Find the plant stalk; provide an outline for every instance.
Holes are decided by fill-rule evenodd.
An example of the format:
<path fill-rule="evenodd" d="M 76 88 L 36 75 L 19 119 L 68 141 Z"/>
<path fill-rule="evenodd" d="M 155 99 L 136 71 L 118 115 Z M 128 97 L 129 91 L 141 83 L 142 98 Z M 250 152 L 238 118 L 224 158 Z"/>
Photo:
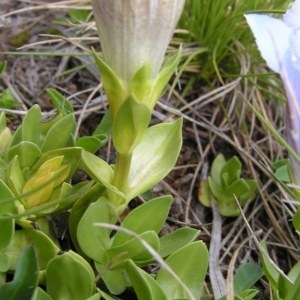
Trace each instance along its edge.
<path fill-rule="evenodd" d="M 117 155 L 114 173 L 114 177 L 112 183 L 119 191 L 123 193 L 125 191 L 127 183 L 131 164 L 132 154 L 125 154 L 117 153 Z"/>

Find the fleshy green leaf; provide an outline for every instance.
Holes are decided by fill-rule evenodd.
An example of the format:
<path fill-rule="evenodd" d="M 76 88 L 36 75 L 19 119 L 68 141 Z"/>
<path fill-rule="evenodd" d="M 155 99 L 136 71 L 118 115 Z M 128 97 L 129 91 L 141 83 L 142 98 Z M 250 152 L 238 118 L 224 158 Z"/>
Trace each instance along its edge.
<path fill-rule="evenodd" d="M 253 263 L 245 263 L 238 268 L 234 276 L 234 290 L 235 294 L 239 294 L 252 287 L 263 275 L 264 274 L 262 269 L 257 265 Z"/>
<path fill-rule="evenodd" d="M 106 135 L 99 135 L 95 136 L 85 136 L 78 139 L 75 144 L 76 147 L 81 147 L 85 150 L 91 153 L 95 153 L 97 151 L 103 146 L 106 144 L 108 139 Z"/>
<path fill-rule="evenodd" d="M 299 298 L 300 292 L 300 278 L 299 274 L 296 280 L 295 280 L 294 284 L 288 294 L 286 298 L 283 299 L 287 300 L 294 300 Z"/>
<path fill-rule="evenodd" d="M 9 213 L 13 214 L 17 213 L 17 209 L 15 200 L 13 199 L 15 198 L 12 192 L 9 188 L 3 181 L 0 177 L 0 192 L 1 190 L 0 197 L 0 216 L 4 214 Z"/>
<path fill-rule="evenodd" d="M 274 291 L 276 291 L 278 288 L 279 273 L 271 264 L 263 254 L 261 252 L 260 256 L 262 267 L 265 275 L 269 283 Z M 261 241 L 260 243 L 266 252 L 267 250 L 265 241 Z"/>
<path fill-rule="evenodd" d="M 292 220 L 294 228 L 297 230 L 298 234 L 300 233 L 300 210 L 299 207 L 297 211 L 294 215 Z"/>
<path fill-rule="evenodd" d="M 192 228 L 184 227 L 185 228 L 180 228 L 176 230 L 171 233 L 164 236 L 160 239 L 160 248 L 158 252 L 159 253 L 161 257 L 166 257 L 192 242 L 199 236 L 200 232 L 201 231 Z"/>
<path fill-rule="evenodd" d="M 119 195 L 120 197 L 124 197 L 124 195 L 119 191 L 111 184 L 113 177 L 113 171 L 112 167 L 103 160 L 100 158 L 88 152 L 83 150 L 82 153 L 82 162 L 85 169 L 91 178 L 95 181 L 102 184 L 108 189 Z"/>
<path fill-rule="evenodd" d="M 10 263 L 10 259 L 8 255 L 2 252 L 0 252 L 0 273 L 4 273 L 8 271 L 9 269 Z M 0 281 L 0 288 L 1 286 L 1 279 Z"/>
<path fill-rule="evenodd" d="M 178 119 L 177 121 L 155 125 L 147 129 L 142 140 L 134 150 L 132 156 L 132 161 L 129 173 L 128 184 L 124 193 L 127 199 L 130 200 L 151 188 L 165 177 L 169 173 L 176 163 L 182 144 L 182 138 L 181 133 L 182 119 Z"/>
<path fill-rule="evenodd" d="M 46 90 L 46 91 L 50 99 L 57 111 L 61 113 L 65 116 L 74 112 L 72 105 L 70 103 L 64 96 L 54 89 L 50 89 L 50 88 Z"/>
<path fill-rule="evenodd" d="M 44 140 L 45 136 L 46 136 L 48 131 L 50 130 L 52 126 L 64 117 L 62 113 L 59 113 L 52 118 L 52 119 L 45 121 L 41 123 L 41 139 Z"/>
<path fill-rule="evenodd" d="M 147 250 L 141 242 L 135 238 L 132 239 L 118 246 L 109 248 L 107 251 L 110 257 L 111 261 L 113 261 L 112 268 L 119 268 L 119 265 L 129 258 L 135 261 L 144 261 L 150 259 L 152 256 Z M 148 244 L 155 250 L 158 251 L 160 243 L 158 235 L 153 231 L 146 231 L 139 235 L 141 239 L 142 239 Z M 123 253 L 117 260 L 113 259 Z"/>
<path fill-rule="evenodd" d="M 8 154 L 8 159 L 11 160 L 16 156 L 18 156 L 19 163 L 21 168 L 29 167 L 30 168 L 34 165 L 42 154 L 42 153 L 39 147 L 35 144 L 31 142 L 23 141 L 16 145 L 14 146 L 9 149 Z"/>
<path fill-rule="evenodd" d="M 208 262 L 208 251 L 205 245 L 202 241 L 197 241 L 182 248 L 171 255 L 166 260 L 166 262 L 188 288 L 196 299 L 200 299 L 201 291 L 201 287 L 204 281 L 207 272 Z M 184 290 L 179 284 L 177 280 L 164 269 L 162 267 L 157 274 L 156 280 L 166 295 L 168 299 L 186 299 L 189 297 Z"/>
<path fill-rule="evenodd" d="M 71 147 L 69 148 L 56 149 L 49 151 L 45 152 L 39 159 L 31 170 L 33 175 L 45 162 L 46 162 L 50 160 L 59 156 L 63 156 L 63 161 L 62 159 L 61 165 L 66 165 L 70 167 L 69 175 L 68 176 L 65 181 L 69 181 L 78 167 L 81 161 L 81 158 L 82 148 L 76 147 Z"/>
<path fill-rule="evenodd" d="M 31 300 L 33 294 L 38 282 L 38 267 L 35 250 L 33 246 L 29 245 L 23 249 L 17 263 L 13 281 L 5 284 L 0 288 L 0 299 L 11 300 L 17 300 L 21 299 L 27 300 Z"/>
<path fill-rule="evenodd" d="M 14 229 L 15 223 L 13 218 L 11 219 L 0 219 L 0 251 L 9 245 L 14 233 Z"/>
<path fill-rule="evenodd" d="M 50 238 L 45 235 L 45 234 L 38 230 L 32 229 L 25 229 L 21 230 L 16 230 L 14 234 L 10 244 L 2 251 L 10 257 L 10 270 L 15 270 L 16 266 L 18 255 L 23 248 L 24 247 L 33 244 L 36 250 L 38 261 L 39 269 L 42 270 L 46 269 L 48 262 L 59 252 L 59 248 L 52 242 Z"/>
<path fill-rule="evenodd" d="M 47 133 L 44 141 L 41 147 L 41 149 L 43 153 L 47 151 L 53 150 L 59 148 L 65 147 L 68 143 L 72 137 L 75 127 L 75 118 L 73 114 L 69 114 L 60 120 L 51 127 Z"/>
<path fill-rule="evenodd" d="M 130 259 L 126 263 L 126 270 L 130 279 L 134 289 L 138 298 L 138 299 L 149 300 L 160 300 L 175 299 L 173 298 L 167 298 L 162 289 L 159 285 L 151 276 L 141 269 L 136 266 Z"/>
<path fill-rule="evenodd" d="M 78 242 L 81 248 L 85 254 L 94 260 L 104 264 L 108 261 L 108 256 L 106 250 L 110 244 L 110 230 L 106 228 L 94 226 L 94 223 L 110 223 L 110 212 L 111 208 L 107 200 L 103 196 L 95 202 L 90 204 L 88 208 L 82 217 L 78 225 L 77 232 L 77 236 Z"/>
<path fill-rule="evenodd" d="M 220 186 L 221 186 L 220 174 L 221 174 L 222 169 L 226 162 L 226 161 L 223 155 L 222 154 L 218 154 L 216 158 L 213 161 L 211 168 L 211 177 L 214 182 Z"/>
<path fill-rule="evenodd" d="M 224 165 L 221 171 L 221 180 L 223 174 L 228 174 L 228 177 L 225 183 L 224 181 L 223 183 L 224 186 L 228 186 L 232 184 L 232 183 L 240 178 L 242 165 L 239 159 L 235 156 L 234 156 L 228 160 Z"/>
<path fill-rule="evenodd" d="M 18 156 L 15 156 L 10 162 L 7 169 L 7 177 L 8 185 L 11 189 L 12 191 L 18 195 L 20 195 L 23 189 L 25 182 L 20 166 L 18 158 Z"/>
<path fill-rule="evenodd" d="M 12 135 L 9 129 L 7 127 L 2 130 L 0 130 L 0 158 L 5 156 L 5 155 L 7 151 L 9 146 L 12 139 Z"/>
<path fill-rule="evenodd" d="M 40 136 L 41 116 L 41 111 L 39 106 L 35 105 L 31 107 L 31 108 L 26 114 L 24 118 L 21 126 L 22 130 L 22 140 L 25 141 L 31 142 L 37 145 L 38 146 L 40 146 Z"/>
<path fill-rule="evenodd" d="M 31 300 L 53 300 L 42 288 L 38 287 L 35 290 Z"/>
<path fill-rule="evenodd" d="M 110 134 L 112 127 L 112 118 L 111 111 L 112 110 L 108 109 L 102 119 L 100 123 L 97 127 L 93 134 L 93 136 L 95 136 L 103 134 L 106 136 L 107 136 Z"/>
<path fill-rule="evenodd" d="M 242 292 L 238 295 L 235 296 L 235 300 L 237 299 L 248 300 L 252 300 L 259 292 L 258 290 L 254 289 L 250 289 L 246 290 Z M 238 297 L 240 298 L 237 298 Z"/>
<path fill-rule="evenodd" d="M 86 261 L 81 257 L 74 252 L 70 251 L 56 257 L 50 261 L 47 267 L 46 272 L 46 290 L 49 295 L 54 299 L 66 299 L 79 300 L 86 299 L 90 297 L 94 294 L 95 290 L 95 279 L 93 275 L 93 271 Z"/>
<path fill-rule="evenodd" d="M 130 212 L 126 217 L 121 224 L 121 227 L 125 228 L 138 234 L 141 234 L 146 231 L 153 230 L 158 234 L 165 222 L 172 202 L 172 196 L 163 196 L 151 200 L 139 206 Z M 118 231 L 113 238 L 112 246 L 114 247 L 122 244 L 132 239 L 132 237 L 120 231 Z M 144 221 L 147 220 L 147 222 Z"/>
<path fill-rule="evenodd" d="M 127 282 L 123 275 L 125 271 L 113 270 L 108 270 L 105 266 L 101 264 L 95 263 L 98 272 L 102 274 L 101 278 L 110 292 L 111 293 L 115 295 L 121 294 L 125 290 L 127 286 Z"/>
<path fill-rule="evenodd" d="M 78 253 L 80 249 L 78 242 L 77 235 L 77 230 L 78 224 L 87 208 L 89 207 L 90 203 L 94 202 L 105 192 L 105 188 L 102 185 L 98 184 L 92 186 L 93 181 L 88 184 L 89 189 L 83 194 L 73 206 L 70 214 L 69 221 L 69 229 L 72 240 L 73 243 Z"/>

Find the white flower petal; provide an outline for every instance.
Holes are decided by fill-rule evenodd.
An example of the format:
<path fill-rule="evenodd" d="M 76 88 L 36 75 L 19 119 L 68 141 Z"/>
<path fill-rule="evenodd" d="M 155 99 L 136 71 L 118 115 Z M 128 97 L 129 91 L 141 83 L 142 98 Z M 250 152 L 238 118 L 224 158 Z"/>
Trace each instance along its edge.
<path fill-rule="evenodd" d="M 294 29 L 296 29 L 300 28 L 300 0 L 296 0 L 293 4 L 291 8 L 287 10 L 288 11 L 284 14 L 283 18 L 286 25 Z"/>
<path fill-rule="evenodd" d="M 156 77 L 161 67 L 164 58 L 165 52 L 183 8 L 185 0 L 105 0 L 92 0 L 94 14 L 102 48 L 104 60 L 109 65 L 119 78 L 127 82 L 131 80 L 133 76 L 144 64 L 147 60 L 151 65 L 152 69 L 152 79 Z"/>
<path fill-rule="evenodd" d="M 290 46 L 289 38 L 292 33 L 292 29 L 287 26 L 282 20 L 270 17 L 270 16 L 259 14 L 247 14 L 245 16 L 250 27 L 256 39 L 257 44 L 262 56 L 266 61 L 269 67 L 274 71 L 280 73 L 281 68 L 283 59 L 286 53 Z"/>

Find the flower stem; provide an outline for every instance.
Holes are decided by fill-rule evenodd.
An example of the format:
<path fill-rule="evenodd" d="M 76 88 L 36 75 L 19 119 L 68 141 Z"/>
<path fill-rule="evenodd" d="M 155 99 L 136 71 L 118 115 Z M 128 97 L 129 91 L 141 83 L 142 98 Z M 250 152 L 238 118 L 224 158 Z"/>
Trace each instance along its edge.
<path fill-rule="evenodd" d="M 117 155 L 114 173 L 114 177 L 112 183 L 119 191 L 124 192 L 127 184 L 130 167 L 131 164 L 132 154 L 125 154 L 117 153 Z"/>

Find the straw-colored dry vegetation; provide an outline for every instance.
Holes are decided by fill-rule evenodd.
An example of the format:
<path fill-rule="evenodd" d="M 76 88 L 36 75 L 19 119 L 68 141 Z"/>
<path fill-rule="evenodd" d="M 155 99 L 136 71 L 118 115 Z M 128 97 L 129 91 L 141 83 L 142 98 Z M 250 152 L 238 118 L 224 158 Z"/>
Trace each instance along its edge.
<path fill-rule="evenodd" d="M 168 91 L 173 88 L 170 99 L 167 92 L 159 101 L 153 115 L 153 124 L 179 117 L 184 118 L 183 135 L 184 143 L 177 165 L 167 178 L 153 189 L 154 195 L 173 194 L 174 202 L 164 230 L 168 231 L 181 226 L 190 226 L 201 229 L 201 237 L 210 249 L 210 264 L 215 265 L 215 274 L 211 272 L 207 278 L 207 288 L 214 281 L 218 280 L 216 275 L 219 269 L 229 285 L 234 271 L 241 264 L 248 261 L 259 262 L 258 240 L 266 239 L 270 256 L 283 271 L 287 273 L 299 258 L 298 237 L 291 224 L 291 218 L 296 209 L 290 198 L 270 175 L 272 162 L 287 157 L 287 153 L 270 132 L 255 116 L 246 101 L 250 102 L 276 130 L 284 137 L 285 98 L 278 77 L 270 72 L 256 51 L 252 35 L 241 15 L 238 20 L 227 24 L 236 24 L 244 30 L 240 33 L 236 27 L 227 29 L 232 37 L 237 31 L 237 36 L 224 42 L 216 60 L 210 51 L 214 41 L 202 40 L 190 31 L 192 25 L 184 27 L 186 20 L 182 20 L 168 50 L 174 50 L 183 42 L 183 54 L 179 72 L 183 71 L 178 81 L 169 82 Z M 17 107 L 6 109 L 10 113 L 11 127 L 20 122 L 22 116 L 34 102 L 42 106 L 45 118 L 55 114 L 45 92 L 45 88 L 55 88 L 68 98 L 74 107 L 78 120 L 78 135 L 91 134 L 107 109 L 107 100 L 101 86 L 100 76 L 89 53 L 92 46 L 101 51 L 93 22 L 83 22 L 70 19 L 70 9 L 90 9 L 89 1 L 81 0 L 56 1 L 2 0 L 0 6 L 1 14 L 6 16 L 0 19 L 0 51 L 5 52 L 17 52 L 13 54 L 0 54 L 0 61 L 8 60 L 8 68 L 1 81 L 1 88 L 9 88 L 18 103 Z M 228 159 L 235 155 L 243 162 L 243 177 L 256 179 L 259 187 L 255 199 L 244 208 L 246 220 L 242 217 L 224 218 L 219 215 L 218 211 L 203 207 L 198 200 L 199 186 L 209 175 L 213 159 L 220 152 Z M 110 143 L 98 154 L 110 162 L 114 162 L 114 152 Z M 260 299 L 268 299 L 270 290 L 266 281 L 262 279 L 257 286 L 261 291 Z M 219 23 L 215 29 L 211 24 L 205 29 L 211 31 L 211 36 L 218 37 Z M 278 9 L 274 1 L 265 1 L 269 7 Z M 142 199 L 132 201 L 131 207 L 141 204 Z M 82 180 L 85 174 L 80 174 L 76 180 Z M 208 24 L 206 19 L 199 26 Z M 287 7 L 288 0 L 280 8 Z M 218 68 L 218 73 L 214 68 L 214 63 Z M 224 58 L 219 56 L 225 52 Z"/>

